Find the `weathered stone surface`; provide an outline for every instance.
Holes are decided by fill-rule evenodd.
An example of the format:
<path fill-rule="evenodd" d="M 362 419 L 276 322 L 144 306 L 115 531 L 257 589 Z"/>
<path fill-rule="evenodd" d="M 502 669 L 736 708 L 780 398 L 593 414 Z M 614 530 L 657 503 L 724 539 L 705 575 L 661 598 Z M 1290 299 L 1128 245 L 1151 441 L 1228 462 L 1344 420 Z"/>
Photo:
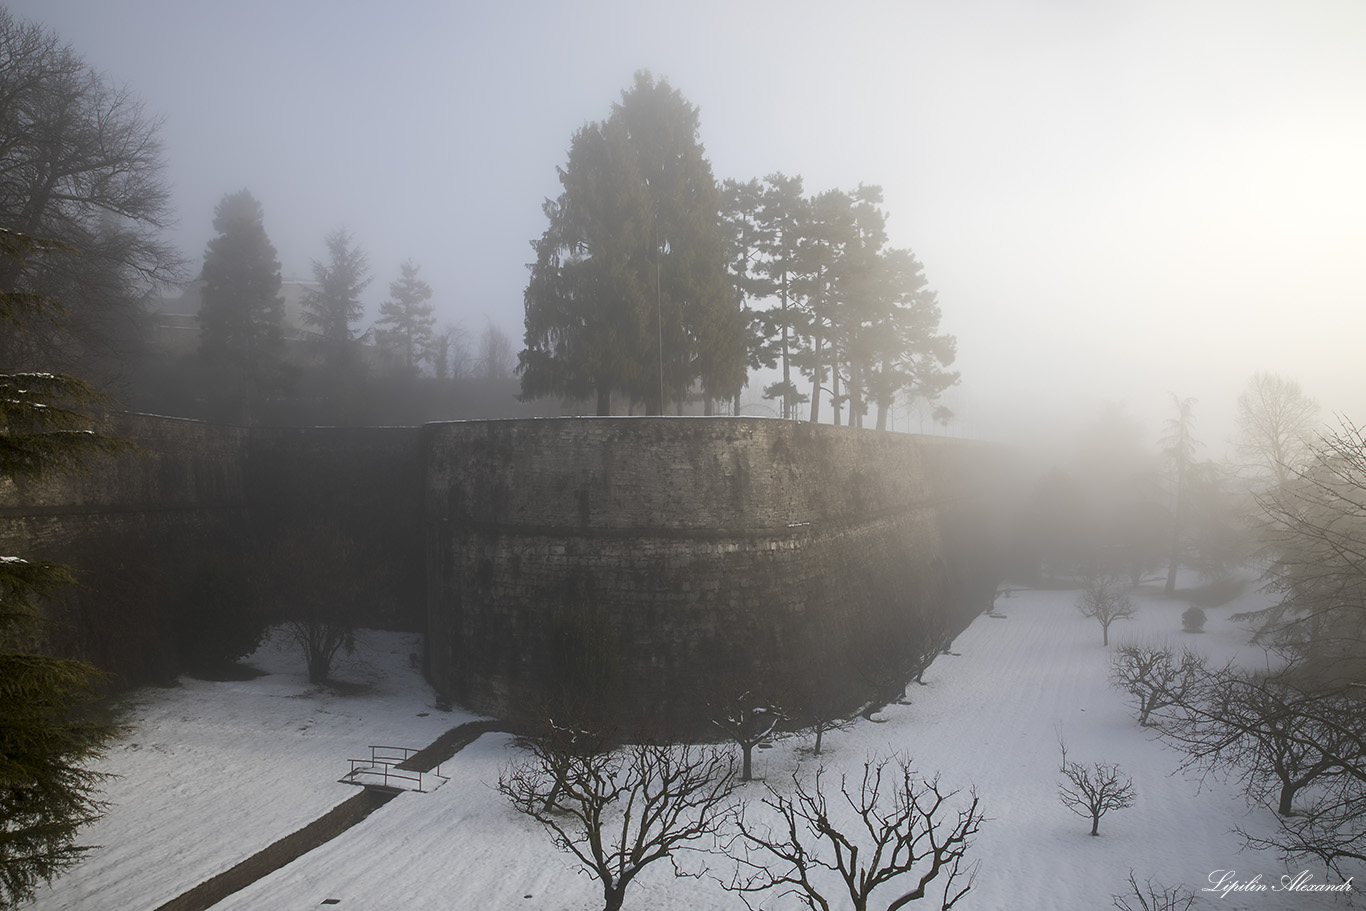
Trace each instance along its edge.
<path fill-rule="evenodd" d="M 85 471 L 52 476 L 41 483 L 0 480 L 0 553 L 72 565 L 81 583 L 49 605 L 48 650 L 88 660 L 113 675 L 113 686 L 168 680 L 182 669 L 175 630 L 196 627 L 195 614 L 206 608 L 193 597 L 194 582 L 208 561 L 247 567 L 266 554 L 275 535 L 322 524 L 337 526 L 354 539 L 365 560 L 349 570 L 368 610 L 367 622 L 395 628 L 421 629 L 425 602 L 419 428 L 244 428 L 144 415 L 118 415 L 113 431 L 137 445 L 137 453 L 92 461 Z"/>
<path fill-rule="evenodd" d="M 168 678 L 179 669 L 173 630 L 204 608 L 190 595 L 194 575 L 217 553 L 247 554 L 280 534 L 325 524 L 343 529 L 364 556 L 353 572 L 375 625 L 427 629 L 426 673 L 438 690 L 478 710 L 506 716 L 532 710 L 571 688 L 612 700 L 633 726 L 687 724 L 736 688 L 800 689 L 800 678 L 856 677 L 897 649 L 913 647 L 924 630 L 960 626 L 989 603 L 995 582 L 990 545 L 997 450 L 969 442 L 747 418 L 593 418 L 464 422 L 413 428 L 239 428 L 144 416 L 124 416 L 118 427 L 141 451 L 41 484 L 0 482 L 0 553 L 65 562 L 80 570 L 83 586 L 67 596 L 48 647 L 93 661 L 127 684 Z"/>
<path fill-rule="evenodd" d="M 475 709 L 506 715 L 555 700 L 558 691 L 581 684 L 564 648 L 592 634 L 608 675 L 588 688 L 609 686 L 631 725 L 698 722 L 708 701 L 725 697 L 727 688 L 781 687 L 807 661 L 834 661 L 854 669 L 859 652 L 878 640 L 904 642 L 931 622 L 961 623 L 988 605 L 995 585 L 973 509 L 984 499 L 992 452 L 977 444 L 760 419 L 584 418 L 429 425 L 426 490 L 429 530 L 428 673 L 434 684 Z"/>
<path fill-rule="evenodd" d="M 137 444 L 137 453 L 90 462 L 85 471 L 52 476 L 40 483 L 0 480 L 0 554 L 65 563 L 75 569 L 79 583 L 48 604 L 47 648 L 55 653 L 83 658 L 111 674 L 114 686 L 169 679 L 180 667 L 172 632 L 178 611 L 195 609 L 183 601 L 207 551 L 243 541 L 248 529 L 246 466 L 249 435 L 244 429 L 137 415 L 119 415 L 115 420 L 114 433 Z"/>

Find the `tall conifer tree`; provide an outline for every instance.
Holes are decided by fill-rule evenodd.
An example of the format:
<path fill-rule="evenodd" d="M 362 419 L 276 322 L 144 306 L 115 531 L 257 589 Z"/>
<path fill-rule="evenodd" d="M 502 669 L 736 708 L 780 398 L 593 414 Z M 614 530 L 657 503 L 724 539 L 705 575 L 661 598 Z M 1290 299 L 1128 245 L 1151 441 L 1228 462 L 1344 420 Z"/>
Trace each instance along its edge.
<path fill-rule="evenodd" d="M 613 392 L 657 415 L 668 403 L 682 402 L 697 383 L 708 403 L 738 395 L 745 375 L 745 335 L 740 301 L 726 274 L 724 235 L 720 223 L 720 194 L 698 137 L 698 111 L 665 82 L 642 71 L 606 121 L 586 125 L 573 137 L 568 162 L 559 174 L 564 192 L 544 207 L 550 224 L 536 245 L 536 260 L 526 292 L 526 345 L 519 362 L 524 397 L 596 398 L 598 413 L 610 413 Z"/>
<path fill-rule="evenodd" d="M 220 416 L 250 424 L 261 401 L 284 386 L 287 376 L 283 360 L 283 330 L 284 306 L 280 266 L 274 246 L 265 233 L 261 204 L 245 189 L 225 196 L 215 209 L 214 227 L 219 234 L 208 242 L 203 269 L 203 303 L 199 316 L 201 327 L 201 351 L 215 385 L 214 397 L 227 408 Z"/>
<path fill-rule="evenodd" d="M 342 350 L 355 338 L 351 327 L 362 317 L 364 308 L 359 295 L 370 283 L 368 259 L 347 229 L 341 228 L 325 236 L 328 255 L 326 262 L 314 260 L 312 266 L 317 289 L 309 292 L 303 300 L 303 321 L 318 330 L 330 355 Z"/>
<path fill-rule="evenodd" d="M 9 907 L 29 899 L 37 887 L 77 862 L 87 849 L 76 844 L 78 830 L 100 817 L 103 807 L 97 788 L 104 777 L 87 766 L 89 760 L 101 754 L 115 731 L 82 711 L 92 699 L 99 671 L 84 662 L 42 654 L 34 647 L 43 641 L 41 598 L 75 581 L 69 569 L 57 563 L 31 561 L 19 555 L 0 555 L 0 906 Z M 126 447 L 105 433 L 102 421 L 92 416 L 108 403 L 81 380 L 60 374 L 11 372 L 0 367 L 0 481 L 37 480 L 57 472 L 78 468 L 83 460 Z M 35 294 L 0 290 L 0 325 L 8 332 L 22 333 L 33 320 L 60 316 L 60 309 Z M 42 254 L 53 246 L 0 228 L 0 260 L 17 264 Z"/>
<path fill-rule="evenodd" d="M 431 302 L 433 291 L 427 282 L 418 277 L 419 266 L 408 260 L 401 265 L 399 278 L 389 284 L 390 299 L 380 304 L 378 325 L 392 348 L 398 352 L 406 373 L 415 373 L 421 359 L 431 348 L 433 341 L 434 312 Z"/>

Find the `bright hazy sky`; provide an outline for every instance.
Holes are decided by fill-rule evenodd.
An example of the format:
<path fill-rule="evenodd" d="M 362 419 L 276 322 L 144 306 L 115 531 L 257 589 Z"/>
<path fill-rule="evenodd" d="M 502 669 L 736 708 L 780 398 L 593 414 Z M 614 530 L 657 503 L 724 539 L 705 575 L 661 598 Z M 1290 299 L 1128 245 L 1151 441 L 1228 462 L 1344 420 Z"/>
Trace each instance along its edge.
<path fill-rule="evenodd" d="M 415 259 L 434 288 L 442 316 L 476 334 L 488 317 L 520 341 L 525 266 L 575 128 L 605 117 L 638 68 L 667 79 L 700 109 L 701 135 L 718 179 L 801 174 L 808 191 L 882 184 L 892 242 L 918 254 L 958 345 L 963 384 L 948 395 L 958 434 L 1001 438 L 1028 424 L 1050 428 L 1118 401 L 1156 436 L 1172 394 L 1196 397 L 1197 432 L 1216 453 L 1231 433 L 1234 400 L 1255 369 L 1294 377 L 1325 409 L 1366 421 L 1366 2 L 1312 0 L 964 2 L 788 2 L 599 3 L 350 2 L 131 0 L 18 0 L 10 11 L 53 27 L 91 64 L 132 87 L 165 122 L 164 137 L 182 248 L 197 268 L 211 233 L 212 209 L 225 193 L 247 187 L 261 202 L 286 274 L 306 278 L 329 230 L 349 226 L 373 263 L 367 325 L 404 258 Z M 756 381 L 744 400 L 761 402 Z"/>

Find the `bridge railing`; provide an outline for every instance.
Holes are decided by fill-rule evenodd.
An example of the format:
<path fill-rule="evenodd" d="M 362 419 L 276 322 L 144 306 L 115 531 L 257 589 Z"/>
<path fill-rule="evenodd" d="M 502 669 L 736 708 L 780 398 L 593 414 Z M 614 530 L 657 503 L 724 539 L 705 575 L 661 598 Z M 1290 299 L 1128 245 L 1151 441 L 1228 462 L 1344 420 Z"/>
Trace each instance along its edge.
<path fill-rule="evenodd" d="M 402 764 L 420 751 L 411 748 L 380 745 L 370 745 L 370 758 L 353 758 L 349 760 L 350 769 L 342 781 L 348 783 L 416 791 L 422 793 L 433 790 L 450 779 L 442 774 L 440 765 L 427 772 L 401 768 Z"/>

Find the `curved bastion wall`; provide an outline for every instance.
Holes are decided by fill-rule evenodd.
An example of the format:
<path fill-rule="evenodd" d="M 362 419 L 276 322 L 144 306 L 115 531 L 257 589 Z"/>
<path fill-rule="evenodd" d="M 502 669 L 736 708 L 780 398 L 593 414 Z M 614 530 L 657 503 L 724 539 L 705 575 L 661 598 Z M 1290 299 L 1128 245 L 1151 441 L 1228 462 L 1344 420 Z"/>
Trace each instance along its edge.
<path fill-rule="evenodd" d="M 363 624 L 426 630 L 426 672 L 437 691 L 472 708 L 510 717 L 572 702 L 611 708 L 636 728 L 699 722 L 708 704 L 750 690 L 785 705 L 847 711 L 884 682 L 882 672 L 934 634 L 955 630 L 990 603 L 995 581 L 991 519 L 1004 513 L 995 491 L 1004 457 L 1000 449 L 964 441 L 748 418 L 571 418 L 469 422 L 386 428 L 241 428 L 141 415 L 121 415 L 115 429 L 138 449 L 38 483 L 0 479 L 0 553 L 67 563 L 81 580 L 49 605 L 45 650 L 94 662 L 117 688 L 172 679 L 187 665 L 187 648 L 217 634 L 214 585 L 271 554 L 276 541 L 331 526 L 353 541 L 363 559 L 327 571 L 343 573 L 364 606 Z"/>
<path fill-rule="evenodd" d="M 754 418 L 632 418 L 527 419 L 431 425 L 425 428 L 428 600 L 427 673 L 438 690 L 464 705 L 506 718 L 573 701 L 612 708 L 630 728 L 701 725 L 711 706 L 747 691 L 792 708 L 843 700 L 847 712 L 869 698 L 880 672 L 935 633 L 955 632 L 990 605 L 996 583 L 990 516 L 1000 452 L 980 443 Z"/>

